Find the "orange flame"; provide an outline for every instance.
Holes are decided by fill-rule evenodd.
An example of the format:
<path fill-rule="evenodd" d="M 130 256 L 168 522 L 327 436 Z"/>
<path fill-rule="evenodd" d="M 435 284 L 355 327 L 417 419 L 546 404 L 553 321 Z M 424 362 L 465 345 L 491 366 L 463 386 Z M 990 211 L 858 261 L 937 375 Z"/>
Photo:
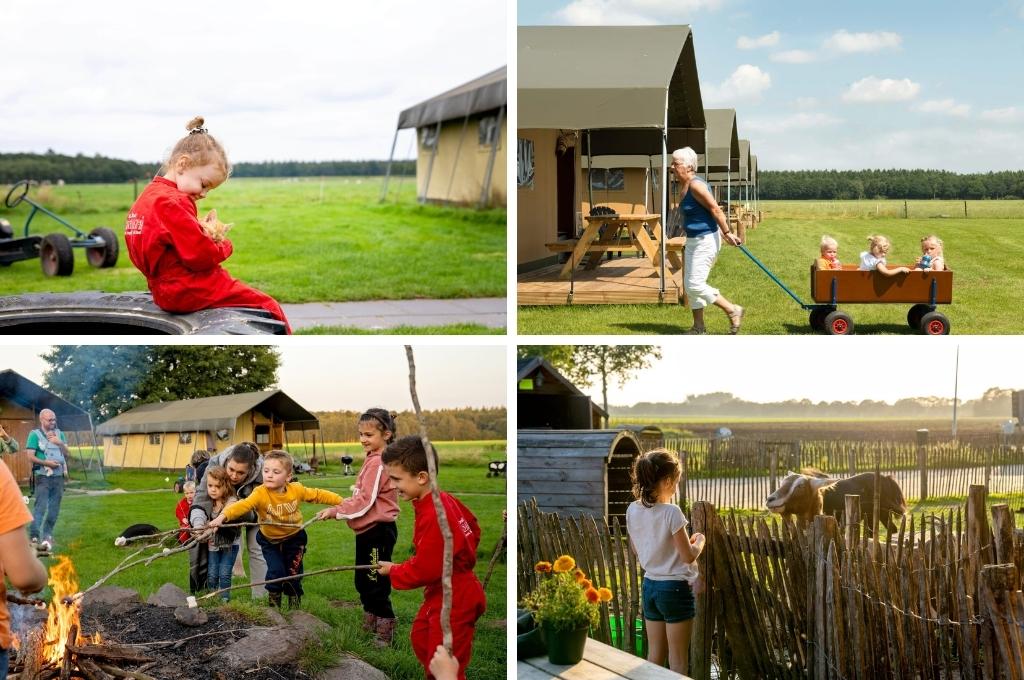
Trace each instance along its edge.
<path fill-rule="evenodd" d="M 66 556 L 60 556 L 57 563 L 50 568 L 49 584 L 52 590 L 52 597 L 48 609 L 48 618 L 44 631 L 43 657 L 50 662 L 58 665 L 63 661 L 68 634 L 72 626 L 80 624 L 80 614 L 78 601 L 70 605 L 63 604 L 63 598 L 71 596 L 78 592 L 77 575 L 72 561 Z M 92 638 L 84 637 L 80 629 L 76 637 L 75 644 L 86 642 L 100 642 L 98 633 Z"/>

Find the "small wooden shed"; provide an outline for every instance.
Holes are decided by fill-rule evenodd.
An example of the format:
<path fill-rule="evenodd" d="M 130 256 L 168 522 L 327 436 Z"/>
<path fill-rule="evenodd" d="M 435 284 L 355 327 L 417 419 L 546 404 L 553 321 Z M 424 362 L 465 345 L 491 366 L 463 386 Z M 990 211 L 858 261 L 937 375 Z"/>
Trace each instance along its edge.
<path fill-rule="evenodd" d="M 575 430 L 600 428 L 607 413 L 547 361 L 538 356 L 518 359 L 517 370 L 517 428 L 547 428 L 555 430 Z"/>
<path fill-rule="evenodd" d="M 517 476 L 519 501 L 535 498 L 540 510 L 568 515 L 587 515 L 607 518 L 610 523 L 617 516 L 624 527 L 626 507 L 633 501 L 630 473 L 634 461 L 644 448 L 636 432 L 627 428 L 604 430 L 568 430 L 520 429 L 517 433 Z"/>

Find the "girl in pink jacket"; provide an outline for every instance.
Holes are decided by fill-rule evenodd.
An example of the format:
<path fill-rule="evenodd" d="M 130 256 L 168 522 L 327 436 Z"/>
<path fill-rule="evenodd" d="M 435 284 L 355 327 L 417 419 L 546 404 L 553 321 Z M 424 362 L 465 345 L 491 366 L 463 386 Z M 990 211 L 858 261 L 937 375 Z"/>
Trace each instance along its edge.
<path fill-rule="evenodd" d="M 398 494 L 381 461 L 381 456 L 388 444 L 394 440 L 397 431 L 393 414 L 381 408 L 371 408 L 361 415 L 358 422 L 358 433 L 366 458 L 358 475 L 352 496 L 338 505 L 319 512 L 318 519 L 345 519 L 356 535 L 356 565 L 367 565 L 390 560 L 397 538 L 396 519 L 399 513 Z M 359 570 L 355 572 L 355 587 L 359 593 L 364 612 L 363 629 L 374 633 L 376 646 L 390 646 L 393 639 L 396 620 L 390 598 L 391 580 L 375 570 Z"/>

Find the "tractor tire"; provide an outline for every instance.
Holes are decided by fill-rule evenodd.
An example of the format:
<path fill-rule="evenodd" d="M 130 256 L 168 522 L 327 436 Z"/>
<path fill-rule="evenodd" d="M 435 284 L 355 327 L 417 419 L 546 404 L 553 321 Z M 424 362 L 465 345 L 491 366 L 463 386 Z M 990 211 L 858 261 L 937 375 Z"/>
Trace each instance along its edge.
<path fill-rule="evenodd" d="M 102 238 L 105 244 L 102 248 L 86 248 L 86 256 L 90 265 L 96 268 L 108 268 L 116 266 L 119 254 L 119 243 L 116 234 L 112 229 L 105 227 L 97 227 L 89 232 L 89 236 Z"/>
<path fill-rule="evenodd" d="M 820 333 L 825 331 L 825 320 L 828 315 L 836 309 L 829 307 L 817 307 L 811 311 L 809 318 L 809 326 L 815 331 Z"/>
<path fill-rule="evenodd" d="M 0 297 L 0 335 L 27 334 L 54 335 L 244 335 L 285 334 L 285 325 L 261 309 L 239 308 L 224 308 L 204 310 L 188 314 L 171 314 L 157 307 L 149 293 L 110 293 L 91 291 L 68 293 L 37 293 Z"/>
<path fill-rule="evenodd" d="M 74 265 L 74 255 L 70 240 L 61 233 L 51 233 L 43 238 L 40 248 L 40 259 L 43 273 L 48 277 L 59 276 L 69 276 L 73 273 Z"/>
<path fill-rule="evenodd" d="M 926 314 L 932 311 L 932 307 L 926 304 L 919 303 L 914 305 L 908 312 L 907 317 L 908 324 L 912 329 L 919 330 L 921 326 L 921 320 Z"/>
<path fill-rule="evenodd" d="M 833 311 L 824 319 L 825 332 L 829 335 L 849 335 L 853 333 L 854 325 L 851 317 L 843 311 Z"/>
<path fill-rule="evenodd" d="M 919 328 L 922 333 L 926 335 L 948 335 L 950 332 L 950 326 L 948 318 L 940 312 L 934 311 L 925 314 L 921 319 Z"/>

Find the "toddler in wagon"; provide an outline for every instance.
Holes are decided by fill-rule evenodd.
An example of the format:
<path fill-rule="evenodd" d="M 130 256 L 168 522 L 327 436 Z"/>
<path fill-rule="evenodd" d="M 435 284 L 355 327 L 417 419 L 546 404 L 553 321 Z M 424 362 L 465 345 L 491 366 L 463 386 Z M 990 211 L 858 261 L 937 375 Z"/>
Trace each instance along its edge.
<path fill-rule="evenodd" d="M 921 245 L 922 255 L 915 261 L 915 269 L 920 269 L 926 271 L 943 271 L 946 269 L 944 260 L 943 249 L 943 241 L 935 235 L 929 235 L 921 239 Z"/>
<path fill-rule="evenodd" d="M 889 239 L 881 235 L 868 236 L 869 250 L 861 253 L 858 270 L 871 271 L 877 271 L 886 276 L 909 273 L 910 269 L 904 266 L 894 267 L 889 267 L 886 262 L 886 256 L 891 246 Z"/>
<path fill-rule="evenodd" d="M 842 270 L 842 265 L 837 257 L 838 247 L 837 241 L 829 235 L 823 235 L 820 242 L 820 256 L 817 260 L 816 266 L 818 270 Z"/>

